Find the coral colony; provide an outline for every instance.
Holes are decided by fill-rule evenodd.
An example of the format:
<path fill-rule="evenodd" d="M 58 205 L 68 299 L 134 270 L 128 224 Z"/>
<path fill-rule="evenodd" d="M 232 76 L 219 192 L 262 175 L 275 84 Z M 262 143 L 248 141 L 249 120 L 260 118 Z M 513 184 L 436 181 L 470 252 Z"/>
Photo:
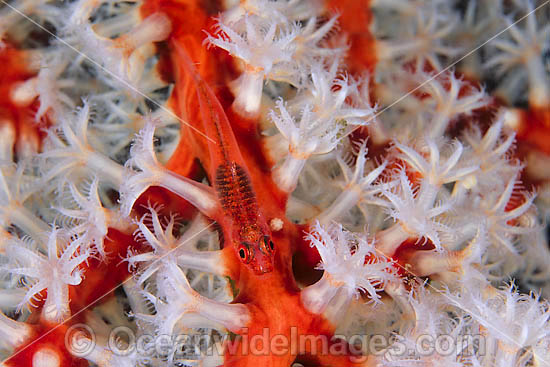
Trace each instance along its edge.
<path fill-rule="evenodd" d="M 550 367 L 550 254 L 546 221 L 550 218 L 550 0 L 0 0 L 0 365 L 10 367 L 303 366 Z"/>

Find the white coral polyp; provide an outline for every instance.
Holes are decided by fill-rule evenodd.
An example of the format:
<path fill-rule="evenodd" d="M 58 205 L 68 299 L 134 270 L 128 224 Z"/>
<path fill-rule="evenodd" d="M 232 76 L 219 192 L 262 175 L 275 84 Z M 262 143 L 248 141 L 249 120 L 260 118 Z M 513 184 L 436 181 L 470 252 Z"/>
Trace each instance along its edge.
<path fill-rule="evenodd" d="M 228 353 L 247 328 L 297 327 L 312 320 L 307 332 L 320 330 L 327 335 L 363 335 L 369 338 L 366 366 L 537 367 L 550 366 L 550 305 L 538 296 L 495 287 L 501 280 L 516 276 L 525 290 L 541 288 L 546 298 L 550 289 L 550 255 L 544 217 L 549 213 L 548 184 L 541 184 L 538 200 L 519 185 L 518 177 L 549 181 L 548 162 L 531 142 L 540 142 L 548 125 L 528 129 L 544 112 L 550 99 L 548 59 L 549 11 L 547 0 L 388 0 L 329 2 L 342 10 L 342 33 L 326 0 L 295 0 L 161 1 L 163 9 L 175 2 L 205 12 L 189 24 L 173 24 L 177 34 L 170 38 L 171 20 L 194 12 L 142 17 L 151 8 L 143 0 L 0 0 L 0 54 L 18 54 L 17 65 L 7 64 L 6 100 L 18 107 L 0 111 L 0 308 L 0 349 L 22 357 L 34 347 L 34 364 L 42 366 L 60 364 L 48 348 L 31 340 L 46 324 L 69 322 L 72 302 L 81 304 L 87 292 L 83 273 L 96 280 L 102 269 L 121 266 L 119 252 L 130 246 L 126 260 L 133 276 L 118 284 L 124 289 L 83 311 L 77 319 L 92 324 L 97 341 L 78 333 L 76 341 L 96 343 L 85 359 L 100 366 L 222 365 L 262 363 L 207 355 L 202 342 L 172 350 L 169 356 L 139 342 L 169 334 L 215 336 L 228 330 L 241 335 L 218 344 L 219 353 Z M 203 183 L 173 173 L 162 163 L 192 154 L 204 158 L 205 142 L 163 115 L 194 96 L 179 81 L 168 83 L 164 60 L 186 44 L 187 31 L 207 20 L 206 3 L 220 10 L 217 33 L 207 37 L 211 44 L 229 52 L 237 61 L 231 66 L 208 51 L 193 61 L 203 61 L 200 75 L 223 95 L 223 105 L 235 98 L 227 115 L 242 150 L 258 200 L 275 242 L 274 271 L 257 277 L 236 260 L 231 241 L 219 244 L 220 232 L 201 233 L 217 222 L 228 223 L 212 185 L 216 178 L 193 169 Z M 137 199 L 152 185 L 169 190 L 212 219 L 207 225 L 196 216 L 188 226 L 178 227 L 174 216 L 159 214 L 153 201 L 147 215 L 137 218 L 132 210 Z M 420 337 L 442 335 L 460 343 L 472 335 L 484 337 L 486 353 L 468 356 L 465 349 L 424 355 L 414 352 Z M 113 325 L 126 325 L 136 332 L 136 348 L 126 356 L 115 354 L 108 340 Z M 406 353 L 391 356 L 392 344 L 379 356 L 370 349 L 373 335 L 395 335 Z M 320 254 L 321 280 L 307 286 L 312 267 L 293 259 Z M 115 252 L 86 267 L 111 232 Z M 48 118 L 49 133 L 41 145 L 40 126 L 26 125 L 34 116 Z M 319 356 L 318 365 L 341 365 L 338 358 Z M 22 69 L 28 74 L 11 87 L 11 72 Z M 152 106 L 160 107 L 151 114 L 164 119 L 162 126 L 145 116 Z M 304 249 L 298 238 L 305 227 L 311 249 Z M 459 50 L 472 50 L 470 57 L 453 60 Z M 505 114 L 492 116 L 495 105 L 505 105 Z M 263 360 L 276 364 L 279 357 L 270 352 Z M 425 288 L 414 290 L 417 278 L 425 278 Z M 39 306 L 43 309 L 20 313 L 22 306 Z M 518 133 L 519 154 L 514 153 L 514 131 Z M 129 222 L 140 244 L 129 239 Z M 378 114 L 369 98 L 384 107 Z M 483 85 L 499 100 L 493 104 Z M 212 159 L 199 162 L 207 172 Z M 459 72 L 446 68 L 456 60 Z M 284 314 L 297 305 L 298 315 Z M 89 177 L 97 177 L 87 192 Z M 485 42 L 479 37 L 498 35 Z M 346 230 L 333 219 L 345 221 Z M 127 149 L 140 129 L 129 154 Z M 120 212 L 127 216 L 117 225 Z M 230 83 L 234 71 L 241 75 Z"/>
<path fill-rule="evenodd" d="M 544 11 L 543 4 L 536 8 L 532 1 L 524 1 L 526 14 L 517 25 L 509 16 L 505 18 L 506 25 L 510 28 L 509 32 L 505 32 L 502 36 L 489 42 L 488 48 L 493 49 L 490 57 L 483 66 L 488 69 L 496 69 L 499 76 L 514 70 L 521 78 L 513 78 L 519 81 L 510 85 L 506 89 L 523 90 L 519 82 L 528 84 L 528 101 L 534 107 L 547 107 L 550 102 L 550 75 L 548 67 L 544 65 L 544 54 L 550 50 L 550 26 L 547 21 L 539 23 L 537 19 L 537 10 Z M 519 71 L 517 67 L 523 65 L 525 69 Z M 506 90 L 507 94 L 512 95 L 516 93 Z"/>
<path fill-rule="evenodd" d="M 341 216 L 361 201 L 366 200 L 375 200 L 375 195 L 379 193 L 384 185 L 376 184 L 375 183 L 386 168 L 388 162 L 384 162 L 373 170 L 365 174 L 367 158 L 367 141 L 358 144 L 358 150 L 354 169 L 353 172 L 346 162 L 340 157 L 336 157 L 344 178 L 344 188 L 342 192 L 333 202 L 330 206 L 317 216 L 317 220 L 322 224 L 326 224 Z"/>
<path fill-rule="evenodd" d="M 227 25 L 220 18 L 216 37 L 208 35 L 208 42 L 227 51 L 234 56 L 244 61 L 246 65 L 244 73 L 239 79 L 235 105 L 237 110 L 247 113 L 255 113 L 259 110 L 261 93 L 264 80 L 268 75 L 271 80 L 283 79 L 295 67 L 291 61 L 295 51 L 294 41 L 298 32 L 298 27 L 292 23 L 282 24 L 272 19 L 268 20 L 249 14 L 245 14 L 237 21 Z"/>
<path fill-rule="evenodd" d="M 212 215 L 218 204 L 212 188 L 208 186 L 176 174 L 165 168 L 158 162 L 154 148 L 154 137 L 156 122 L 147 117 L 145 126 L 137 135 L 130 152 L 131 158 L 127 161 L 126 166 L 125 178 L 120 186 L 120 198 L 122 215 L 126 217 L 130 215 L 133 206 L 136 200 L 151 186 L 159 186 L 179 195 L 191 203 L 205 215 Z"/>
<path fill-rule="evenodd" d="M 401 170 L 398 178 L 399 186 L 395 191 L 389 190 L 383 190 L 383 195 L 388 199 L 388 213 L 394 220 L 398 221 L 402 228 L 412 236 L 429 239 L 433 244 L 437 250 L 442 251 L 442 245 L 441 238 L 451 238 L 454 234 L 453 229 L 442 223 L 440 219 L 442 215 L 452 209 L 453 203 L 451 200 L 436 204 L 437 189 L 424 181 L 418 186 L 413 186 L 410 182 L 404 170 Z"/>
<path fill-rule="evenodd" d="M 130 251 L 127 259 L 130 269 L 140 263 L 144 270 L 138 274 L 137 284 L 141 285 L 150 277 L 173 264 L 177 264 L 184 267 L 220 275 L 224 275 L 227 270 L 224 265 L 221 251 L 190 251 L 194 246 L 208 227 L 199 215 L 193 222 L 190 227 L 181 238 L 174 236 L 175 219 L 173 215 L 166 221 L 162 221 L 157 212 L 154 208 L 149 208 L 150 213 L 143 215 L 140 220 L 136 222 L 138 228 L 135 233 L 137 239 L 151 247 L 153 251 L 134 254 Z"/>
<path fill-rule="evenodd" d="M 328 69 L 322 63 L 316 63 L 311 66 L 311 79 L 301 93 L 287 103 L 281 99 L 277 100 L 276 105 L 278 112 L 271 110 L 268 115 L 288 144 L 288 154 L 274 171 L 274 178 L 280 188 L 286 192 L 290 192 L 294 190 L 301 172 L 307 160 L 313 155 L 320 155 L 328 153 L 335 149 L 342 139 L 358 127 L 367 125 L 374 117 L 375 108 L 371 104 L 364 84 L 369 82 L 364 79 L 362 89 L 359 82 L 348 76 L 338 74 L 338 63 L 334 61 Z"/>
<path fill-rule="evenodd" d="M 97 250 L 103 258 L 107 255 L 106 251 L 104 247 L 104 242 L 110 228 L 115 228 L 120 231 L 127 232 L 131 229 L 131 223 L 126 218 L 122 218 L 119 212 L 104 207 L 99 196 L 99 181 L 96 176 L 86 189 L 86 195 L 80 192 L 71 181 L 68 185 L 70 196 L 71 206 L 56 208 L 66 219 L 72 225 L 69 231 L 94 244 Z"/>
<path fill-rule="evenodd" d="M 396 142 L 395 146 L 403 153 L 399 156 L 410 165 L 413 170 L 421 174 L 424 179 L 432 185 L 436 187 L 440 187 L 445 184 L 454 182 L 464 178 L 464 177 L 477 171 L 480 168 L 472 162 L 467 166 L 461 166 L 459 163 L 464 150 L 463 145 L 458 141 L 453 142 L 453 152 L 447 157 L 441 157 L 440 150 L 435 141 L 430 138 L 426 138 L 426 148 L 429 152 L 429 160 L 427 160 L 418 152 L 410 147 Z"/>
<path fill-rule="evenodd" d="M 469 315 L 486 330 L 488 346 L 491 346 L 491 339 L 499 341 L 503 353 L 509 354 L 513 357 L 520 349 L 534 346 L 541 341 L 550 337 L 550 328 L 548 324 L 550 317 L 550 306 L 547 301 L 541 301 L 538 295 L 533 293 L 528 295 L 519 293 L 512 283 L 509 287 L 497 290 L 491 289 L 480 290 L 475 288 L 463 288 L 460 292 L 454 293 L 447 292 L 446 297 L 451 303 Z"/>
<path fill-rule="evenodd" d="M 302 300 L 307 309 L 315 313 L 322 313 L 337 294 L 340 289 L 345 291 L 341 294 L 345 301 L 336 302 L 346 304 L 354 296 L 358 296 L 360 292 L 366 292 L 371 300 L 375 303 L 380 302 L 380 295 L 377 293 L 383 289 L 386 283 L 395 279 L 393 262 L 378 252 L 375 247 L 373 242 L 369 242 L 366 238 L 347 231 L 341 225 L 335 224 L 324 227 L 316 223 L 306 238 L 318 251 L 321 257 L 321 262 L 317 268 L 324 270 L 324 275 L 320 281 L 302 290 Z"/>
<path fill-rule="evenodd" d="M 490 99 L 483 89 L 475 89 L 471 84 L 464 81 L 453 72 L 447 72 L 441 75 L 437 74 L 432 76 L 421 72 L 417 74 L 419 83 L 422 87 L 422 91 L 426 92 L 431 97 L 428 103 L 433 109 L 433 113 L 429 109 L 429 136 L 435 138 L 443 135 L 447 129 L 452 120 L 461 115 L 471 115 L 474 110 L 487 106 L 490 102 Z"/>
<path fill-rule="evenodd" d="M 172 335 L 180 321 L 185 318 L 187 325 L 199 327 L 209 327 L 226 328 L 231 331 L 236 332 L 247 325 L 250 320 L 250 314 L 247 306 L 240 304 L 229 304 L 209 299 L 199 294 L 191 288 L 189 282 L 182 269 L 173 263 L 168 263 L 166 267 L 159 273 L 157 279 L 158 297 L 147 293 L 146 295 L 155 306 L 157 312 L 155 316 L 143 315 L 144 319 L 154 324 L 160 334 Z"/>
<path fill-rule="evenodd" d="M 68 113 L 64 114 L 57 125 L 49 131 L 44 150 L 40 155 L 44 163 L 44 171 L 43 180 L 47 182 L 55 178 L 64 182 L 68 177 L 82 180 L 87 179 L 90 171 L 100 177 L 102 182 L 106 182 L 115 187 L 119 187 L 123 181 L 123 167 L 101 152 L 97 151 L 91 144 L 88 138 L 88 128 L 93 111 L 88 101 L 84 100 L 82 106 L 74 114 Z"/>
<path fill-rule="evenodd" d="M 114 39 L 100 36 L 95 31 L 92 25 L 88 24 L 80 27 L 74 27 L 82 41 L 86 52 L 91 55 L 95 55 L 110 73 L 122 82 L 127 87 L 136 85 L 143 75 L 146 59 L 145 53 L 140 52 L 142 48 L 155 42 L 161 41 L 167 38 L 171 30 L 171 23 L 169 17 L 162 13 L 154 13 L 145 19 L 132 30 Z"/>
<path fill-rule="evenodd" d="M 8 246 L 8 255 L 16 265 L 5 268 L 6 271 L 14 275 L 24 277 L 28 283 L 28 289 L 23 299 L 17 307 L 21 308 L 25 305 L 33 306 L 33 300 L 38 300 L 42 291 L 47 290 L 47 296 L 42 312 L 45 319 L 56 322 L 62 321 L 70 315 L 69 302 L 69 286 L 81 284 L 83 271 L 80 266 L 93 254 L 90 248 L 83 245 L 82 241 L 76 240 L 71 241 L 68 235 L 65 231 L 53 228 L 47 235 L 46 243 L 47 255 L 33 250 L 34 241 L 13 240 Z"/>
<path fill-rule="evenodd" d="M 246 114 L 256 114 L 259 110 L 262 93 L 263 81 L 267 79 L 289 83 L 297 87 L 302 86 L 314 64 L 331 60 L 335 61 L 343 57 L 347 48 L 345 46 L 332 48 L 325 47 L 323 41 L 336 26 L 337 16 L 332 17 L 322 25 L 318 26 L 318 20 L 315 15 L 303 20 L 303 26 L 298 22 L 288 18 L 278 11 L 271 9 L 272 16 L 260 16 L 252 12 L 244 12 L 240 9 L 230 11 L 228 16 L 222 17 L 218 20 L 216 35 L 207 35 L 209 43 L 225 50 L 244 63 L 243 73 L 236 81 L 234 109 L 238 112 Z M 266 4 L 268 11 L 271 6 Z"/>

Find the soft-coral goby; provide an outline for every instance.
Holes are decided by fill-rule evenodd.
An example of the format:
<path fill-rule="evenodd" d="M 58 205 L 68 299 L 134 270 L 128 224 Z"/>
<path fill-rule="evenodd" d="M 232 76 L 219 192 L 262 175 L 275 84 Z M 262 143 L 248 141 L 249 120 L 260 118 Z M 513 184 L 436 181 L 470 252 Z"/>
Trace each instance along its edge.
<path fill-rule="evenodd" d="M 41 290 L 42 299 L 55 298 L 62 307 L 59 321 L 41 301 L 31 305 L 30 315 L 10 312 L 9 301 L 26 294 L 13 275 L 24 270 L 28 281 L 36 272 L 9 265 L 1 304 L 9 317 L 0 317 L 3 330 L 14 331 L 15 339 L 0 338 L 14 353 L 5 365 L 64 365 L 95 363 L 102 367 L 154 365 L 329 366 L 439 364 L 492 366 L 497 361 L 542 362 L 548 340 L 546 323 L 521 345 L 526 354 L 513 348 L 490 350 L 490 355 L 465 358 L 460 355 L 391 355 L 394 346 L 413 347 L 420 333 L 461 337 L 479 328 L 489 333 L 496 346 L 508 344 L 483 314 L 500 312 L 493 285 L 508 276 L 550 283 L 550 257 L 531 193 L 525 192 L 517 178 L 523 167 L 518 161 L 509 127 L 515 127 L 521 140 L 534 139 L 544 151 L 543 134 L 521 131 L 544 121 L 544 114 L 533 114 L 538 120 L 524 125 L 505 118 L 493 119 L 492 109 L 502 101 L 488 103 L 487 89 L 451 70 L 442 77 L 436 74 L 456 51 L 455 32 L 469 32 L 455 22 L 464 14 L 444 1 L 395 1 L 247 0 L 224 4 L 213 1 L 177 0 L 79 0 L 67 5 L 47 4 L 34 13 L 40 23 L 45 12 L 69 45 L 97 47 L 98 64 L 83 66 L 68 56 L 48 77 L 70 88 L 39 88 L 38 95 L 28 92 L 40 75 L 17 90 L 18 99 L 34 106 L 55 125 L 48 135 L 36 167 L 13 157 L 14 130 L 4 124 L 7 140 L 1 152 L 10 163 L 1 167 L 5 194 L 0 249 L 26 235 L 38 240 L 54 223 L 71 232 L 67 242 L 75 274 L 60 292 Z M 121 323 L 132 333 L 163 343 L 168 335 L 176 346 L 166 352 L 146 348 L 123 356 L 107 340 Z M 96 342 L 92 350 L 81 358 L 70 356 L 61 334 L 81 322 L 91 326 L 98 340 L 82 334 L 69 342 Z M 218 356 L 208 356 L 200 342 L 181 348 L 176 338 L 198 332 L 209 339 L 224 334 Z M 336 335 L 387 336 L 392 343 L 375 351 L 365 344 L 360 351 Z M 531 318 L 547 322 L 547 304 L 535 297 L 529 299 Z M 373 52 L 404 41 L 416 52 Z M 468 7 L 470 23 L 485 15 L 487 4 Z M 474 309 L 462 301 L 472 286 L 479 290 Z M 67 22 L 52 14 L 69 7 L 75 14 Z M 528 297 L 513 297 L 505 305 L 510 311 Z M 32 248 L 28 258 L 45 257 L 46 248 Z M 135 90 L 169 101 L 153 103 Z M 57 199 L 53 216 L 42 204 Z M 83 85 L 88 98 L 82 103 L 77 87 Z M 170 108 L 180 123 L 170 128 Z M 64 110 L 83 104 L 76 116 Z M 375 116 L 372 99 L 384 108 Z M 62 53 L 63 47 L 44 45 L 46 49 Z M 508 314 L 501 325 L 515 327 Z M 430 13 L 426 28 L 417 22 Z M 38 268 L 48 281 L 50 268 Z M 398 43 L 384 43 L 385 32 Z M 416 26 L 415 37 L 402 33 Z M 349 35 L 347 45 L 337 32 Z M 217 25 L 223 32 L 211 37 Z M 413 278 L 425 277 L 424 286 Z M 522 0 L 508 3 L 519 8 Z M 438 30 L 434 38 L 425 31 Z M 78 83 L 64 84 L 65 77 Z"/>

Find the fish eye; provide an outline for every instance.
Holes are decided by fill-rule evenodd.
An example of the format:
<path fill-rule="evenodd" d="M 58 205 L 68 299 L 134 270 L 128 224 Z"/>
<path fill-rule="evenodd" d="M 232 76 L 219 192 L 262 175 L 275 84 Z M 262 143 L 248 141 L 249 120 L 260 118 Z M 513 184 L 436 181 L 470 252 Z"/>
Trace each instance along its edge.
<path fill-rule="evenodd" d="M 271 254 L 274 250 L 274 244 L 271 240 L 269 236 L 264 236 L 262 240 L 260 242 L 260 250 L 265 253 L 267 254 Z"/>
<path fill-rule="evenodd" d="M 251 255 L 249 246 L 245 243 L 241 243 L 238 250 L 238 254 L 242 261 L 247 264 L 248 263 L 249 263 L 251 259 Z"/>

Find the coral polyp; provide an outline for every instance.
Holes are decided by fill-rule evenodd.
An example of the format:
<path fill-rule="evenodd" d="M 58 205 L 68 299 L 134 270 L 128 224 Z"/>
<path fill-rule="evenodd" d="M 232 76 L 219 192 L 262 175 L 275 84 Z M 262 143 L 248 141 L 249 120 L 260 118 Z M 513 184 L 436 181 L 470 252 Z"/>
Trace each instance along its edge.
<path fill-rule="evenodd" d="M 550 2 L 542 0 L 362 0 L 205 0 L 0 0 L 0 251 L 0 347 L 3 366 L 61 367 L 248 366 L 296 367 L 407 366 L 550 367 L 550 252 L 546 222 L 550 213 Z"/>

